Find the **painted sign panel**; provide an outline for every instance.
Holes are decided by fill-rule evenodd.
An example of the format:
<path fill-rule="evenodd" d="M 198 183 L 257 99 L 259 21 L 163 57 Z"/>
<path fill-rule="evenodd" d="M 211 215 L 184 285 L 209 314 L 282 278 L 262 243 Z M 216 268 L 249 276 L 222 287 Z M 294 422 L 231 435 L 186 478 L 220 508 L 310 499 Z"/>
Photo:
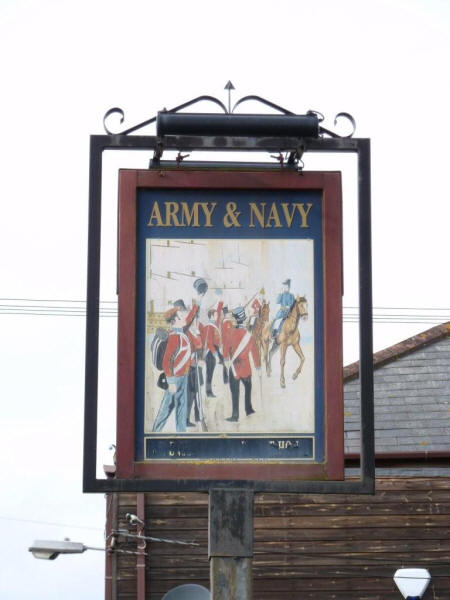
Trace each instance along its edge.
<path fill-rule="evenodd" d="M 154 185 L 136 185 L 120 197 L 121 231 L 119 280 L 125 289 L 119 289 L 121 332 L 133 325 L 134 333 L 132 360 L 134 424 L 133 464 L 140 470 L 168 464 L 203 465 L 217 464 L 240 465 L 252 464 L 321 465 L 320 476 L 327 476 L 327 449 L 336 433 L 327 431 L 327 409 L 342 418 L 342 394 L 337 376 L 332 386 L 323 369 L 332 355 L 329 336 L 332 330 L 334 343 L 340 344 L 339 323 L 327 326 L 327 314 L 340 315 L 341 278 L 340 195 L 325 195 L 326 184 L 306 186 L 304 177 L 289 176 L 287 189 L 269 173 L 258 175 L 272 184 L 248 187 L 248 174 L 238 173 L 241 188 L 223 188 L 224 173 L 216 174 L 220 185 L 197 185 L 206 177 L 210 183 L 212 173 L 191 173 L 190 186 L 180 185 L 180 174 L 168 172 L 173 187 L 162 187 L 153 173 Z M 130 259 L 135 275 L 134 283 L 123 270 Z M 334 347 L 334 361 L 340 361 L 340 348 Z M 122 311 L 134 312 L 132 321 Z"/>

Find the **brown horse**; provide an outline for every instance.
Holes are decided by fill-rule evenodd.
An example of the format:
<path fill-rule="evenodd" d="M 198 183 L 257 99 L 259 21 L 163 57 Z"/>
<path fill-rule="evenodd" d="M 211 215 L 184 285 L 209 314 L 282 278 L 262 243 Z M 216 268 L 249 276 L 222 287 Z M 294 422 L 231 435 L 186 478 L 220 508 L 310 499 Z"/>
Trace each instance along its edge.
<path fill-rule="evenodd" d="M 258 351 L 261 356 L 265 356 L 265 352 L 263 334 L 265 327 L 269 320 L 269 314 L 270 310 L 269 303 L 264 300 L 259 310 L 258 315 L 255 321 L 251 332 L 255 340 Z"/>
<path fill-rule="evenodd" d="M 280 384 L 282 388 L 286 387 L 285 383 L 284 370 L 287 347 L 292 346 L 299 357 L 300 363 L 292 377 L 295 380 L 300 373 L 304 363 L 305 358 L 300 346 L 300 334 L 298 328 L 300 319 L 306 319 L 308 315 L 308 304 L 305 296 L 297 296 L 287 316 L 282 324 L 281 330 L 274 340 L 269 352 L 268 349 L 272 338 L 270 324 L 267 323 L 263 332 L 263 346 L 267 375 L 271 376 L 271 359 L 279 347 L 280 349 L 280 365 L 281 369 L 280 378 Z"/>

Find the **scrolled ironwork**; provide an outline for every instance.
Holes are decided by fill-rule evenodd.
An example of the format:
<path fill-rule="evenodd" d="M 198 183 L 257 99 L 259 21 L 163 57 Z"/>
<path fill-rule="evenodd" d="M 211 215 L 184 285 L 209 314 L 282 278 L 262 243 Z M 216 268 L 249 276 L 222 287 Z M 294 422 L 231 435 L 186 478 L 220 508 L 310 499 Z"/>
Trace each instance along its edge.
<path fill-rule="evenodd" d="M 333 124 L 336 126 L 339 119 L 342 118 L 349 120 L 352 126 L 352 131 L 348 134 L 344 136 L 338 134 L 323 127 L 320 127 L 321 133 L 325 133 L 331 137 L 336 138 L 351 138 L 356 130 L 356 122 L 352 115 L 346 112 L 339 112 L 335 117 Z"/>
<path fill-rule="evenodd" d="M 117 107 L 113 107 L 106 112 L 103 118 L 103 125 L 105 130 L 108 135 L 114 135 L 114 133 L 109 130 L 106 124 L 107 119 L 113 114 L 119 114 L 120 116 L 120 123 L 123 123 L 125 117 L 125 113 L 122 109 Z"/>
<path fill-rule="evenodd" d="M 161 112 L 176 113 L 188 107 L 203 101 L 211 102 L 220 107 L 225 114 L 232 115 L 237 107 L 248 101 L 256 101 L 281 113 L 287 116 L 299 116 L 293 112 L 257 95 L 248 95 L 241 98 L 235 103 L 232 109 L 227 109 L 225 105 L 218 99 L 209 95 L 202 95 L 197 97 L 168 110 L 165 109 Z M 128 135 L 153 123 L 157 120 L 156 116 L 142 122 L 138 124 L 121 131 L 114 132 L 109 129 L 106 122 L 112 115 L 120 115 L 120 125 L 125 121 L 125 114 L 123 110 L 117 106 L 108 110 L 103 117 L 103 125 L 107 134 L 112 136 L 117 135 Z M 346 135 L 342 135 L 320 125 L 319 130 L 321 136 L 325 135 L 334 138 L 350 138 L 354 135 L 356 128 L 356 122 L 352 115 L 346 112 L 340 112 L 335 116 L 334 123 L 335 127 L 339 119 L 343 118 L 348 120 L 352 127 L 352 131 Z M 319 123 L 322 123 L 325 119 L 324 115 L 320 112 L 315 110 L 310 110 L 305 114 L 317 116 Z"/>
<path fill-rule="evenodd" d="M 339 118 L 345 118 L 349 120 L 352 126 L 352 130 L 351 133 L 346 136 L 340 136 L 343 137 L 348 137 L 348 138 L 352 137 L 356 130 L 356 122 L 352 115 L 346 112 L 341 112 L 336 115 L 336 116 L 334 120 L 334 125 L 336 126 Z"/>
<path fill-rule="evenodd" d="M 103 117 L 103 123 L 105 131 L 109 135 L 127 135 L 156 121 L 156 116 L 151 118 L 132 127 L 122 131 L 114 133 L 109 130 L 106 126 L 106 119 L 113 114 L 120 114 L 120 123 L 123 123 L 125 115 L 124 111 L 121 108 L 115 107 L 108 110 Z M 228 112 L 224 104 L 216 98 L 208 95 L 201 95 L 169 110 L 164 112 L 176 113 L 177 112 L 201 101 L 208 101 L 217 104 L 226 114 Z"/>
<path fill-rule="evenodd" d="M 248 101 L 253 100 L 257 101 L 265 105 L 275 109 L 284 114 L 289 115 L 294 115 L 295 113 L 259 96 L 255 95 L 249 95 L 239 99 L 234 105 L 230 113 L 233 113 L 236 108 L 241 104 Z"/>
<path fill-rule="evenodd" d="M 156 121 L 156 117 L 147 120 L 137 125 L 122 131 L 118 132 L 113 132 L 108 129 L 106 125 L 106 121 L 111 115 L 116 114 L 120 114 L 120 123 L 123 123 L 125 118 L 125 114 L 123 110 L 119 107 L 115 107 L 108 110 L 105 114 L 103 118 L 103 123 L 105 131 L 109 135 L 126 135 L 131 133 Z"/>

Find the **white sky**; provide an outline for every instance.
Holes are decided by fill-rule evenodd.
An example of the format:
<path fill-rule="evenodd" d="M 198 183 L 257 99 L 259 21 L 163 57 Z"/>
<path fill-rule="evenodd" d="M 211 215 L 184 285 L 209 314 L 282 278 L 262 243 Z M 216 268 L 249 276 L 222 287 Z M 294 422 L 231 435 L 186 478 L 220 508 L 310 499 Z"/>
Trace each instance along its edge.
<path fill-rule="evenodd" d="M 329 128 L 337 111 L 349 111 L 357 121 L 357 137 L 372 137 L 374 306 L 381 307 L 418 307 L 421 315 L 426 308 L 449 307 L 448 246 L 449 203 L 448 180 L 449 35 L 450 3 L 445 0 L 349 1 L 226 2 L 180 1 L 165 3 L 138 1 L 0 0 L 1 107 L 1 298 L 85 299 L 89 134 L 103 133 L 102 118 L 108 107 L 121 106 L 129 126 L 203 93 L 226 99 L 225 84 L 230 78 L 236 87 L 234 98 L 256 93 L 300 114 L 312 108 L 325 114 Z M 103 554 L 92 552 L 48 562 L 34 560 L 26 549 L 33 539 L 57 539 L 65 536 L 92 545 L 102 545 L 105 504 L 102 495 L 81 495 L 81 467 L 84 367 L 84 318 L 78 317 L 0 315 L 2 380 L 1 443 L 3 490 L 0 501 L 0 523 L 2 528 L 0 598 L 97 599 L 103 595 Z M 118 155 L 105 160 L 104 233 L 102 300 L 114 300 L 116 171 L 119 166 L 146 167 L 149 157 L 146 153 L 137 156 Z M 107 445 L 114 441 L 115 319 L 102 320 L 101 358 L 100 462 L 111 460 Z M 346 294 L 344 306 L 356 306 L 355 241 L 351 232 L 355 222 L 354 161 L 348 157 L 321 162 L 306 155 L 306 168 L 344 168 Z M 383 348 L 428 328 L 431 324 L 379 324 L 374 325 L 375 349 Z M 357 325 L 345 324 L 345 361 L 356 359 Z"/>

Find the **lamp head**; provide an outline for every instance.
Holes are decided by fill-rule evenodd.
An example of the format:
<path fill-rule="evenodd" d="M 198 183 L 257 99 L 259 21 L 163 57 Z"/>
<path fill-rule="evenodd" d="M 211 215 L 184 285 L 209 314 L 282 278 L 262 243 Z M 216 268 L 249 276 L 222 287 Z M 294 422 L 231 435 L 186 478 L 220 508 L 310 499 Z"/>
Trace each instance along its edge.
<path fill-rule="evenodd" d="M 394 581 L 405 599 L 408 600 L 420 600 L 427 589 L 431 576 L 427 569 L 419 568 L 403 568 L 397 570 L 394 575 Z"/>
<path fill-rule="evenodd" d="M 87 548 L 82 543 L 72 542 L 67 540 L 63 541 L 35 540 L 29 550 L 35 558 L 41 559 L 52 560 L 56 559 L 59 554 L 66 554 L 83 553 Z"/>

